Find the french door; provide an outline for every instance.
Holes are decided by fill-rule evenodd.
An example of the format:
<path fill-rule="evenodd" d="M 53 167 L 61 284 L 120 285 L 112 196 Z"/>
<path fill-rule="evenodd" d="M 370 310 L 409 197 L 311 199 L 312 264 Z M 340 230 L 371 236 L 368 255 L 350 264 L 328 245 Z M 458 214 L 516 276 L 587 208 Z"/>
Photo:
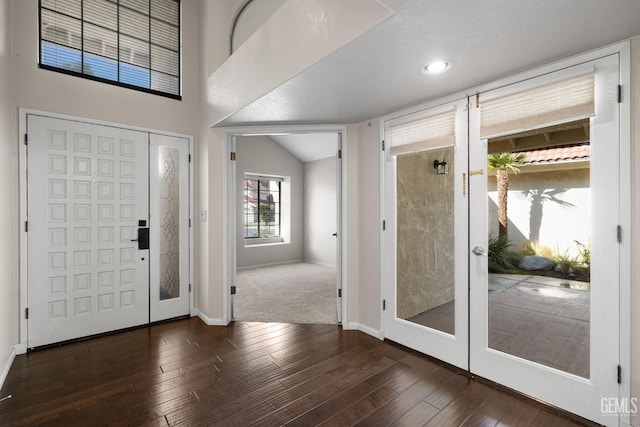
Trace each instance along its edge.
<path fill-rule="evenodd" d="M 27 264 L 28 346 L 35 347 L 139 325 L 189 313 L 188 261 L 188 141 L 136 131 L 29 114 L 26 119 L 29 142 L 27 148 Z"/>
<path fill-rule="evenodd" d="M 455 145 L 446 153 L 423 144 L 416 152 L 387 153 L 385 161 L 385 219 L 388 225 L 384 235 L 385 336 L 408 346 L 560 408 L 602 424 L 617 425 L 619 417 L 603 412 L 602 399 L 619 398 L 620 210 L 620 165 L 618 81 L 618 55 L 614 55 L 483 94 L 455 105 L 464 108 L 464 117 L 455 116 L 469 127 L 456 123 Z M 521 157 L 509 170 L 504 200 L 501 195 L 500 161 Z M 389 143 L 401 118 L 385 123 L 385 142 Z M 506 221 L 500 216 L 504 201 Z M 404 136 L 396 131 L 396 142 Z M 444 294 L 448 287 L 456 292 Z M 535 103 L 545 111 L 536 111 Z"/>
<path fill-rule="evenodd" d="M 445 107 L 398 118 L 389 123 L 385 137 L 385 142 L 395 139 L 405 143 L 397 145 L 399 155 L 394 155 L 394 144 L 386 150 L 390 153 L 385 162 L 385 214 L 384 253 L 385 263 L 384 282 L 392 287 L 385 295 L 385 334 L 388 338 L 468 370 L 468 301 L 467 262 L 467 230 L 468 216 L 466 185 L 467 155 L 467 102 L 464 100 Z M 426 149 L 402 154 L 415 144 L 423 144 Z M 433 126 L 422 126 L 425 120 L 434 122 Z"/>

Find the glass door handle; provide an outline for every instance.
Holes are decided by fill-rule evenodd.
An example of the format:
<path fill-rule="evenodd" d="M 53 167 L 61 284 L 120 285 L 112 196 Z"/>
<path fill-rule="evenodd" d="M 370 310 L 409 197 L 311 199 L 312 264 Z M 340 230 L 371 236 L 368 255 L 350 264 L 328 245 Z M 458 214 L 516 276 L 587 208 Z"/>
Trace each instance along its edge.
<path fill-rule="evenodd" d="M 487 256 L 487 254 L 482 246 L 476 246 L 472 249 L 472 253 L 477 256 Z"/>

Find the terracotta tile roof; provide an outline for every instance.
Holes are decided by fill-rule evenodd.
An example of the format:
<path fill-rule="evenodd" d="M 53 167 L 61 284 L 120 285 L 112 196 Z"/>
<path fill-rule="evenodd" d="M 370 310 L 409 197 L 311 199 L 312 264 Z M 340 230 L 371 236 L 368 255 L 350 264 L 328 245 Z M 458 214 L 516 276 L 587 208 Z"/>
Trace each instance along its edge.
<path fill-rule="evenodd" d="M 522 152 L 525 156 L 526 164 L 535 164 L 574 160 L 588 160 L 590 157 L 590 144 L 581 144 L 579 145 L 574 145 L 527 151 Z"/>

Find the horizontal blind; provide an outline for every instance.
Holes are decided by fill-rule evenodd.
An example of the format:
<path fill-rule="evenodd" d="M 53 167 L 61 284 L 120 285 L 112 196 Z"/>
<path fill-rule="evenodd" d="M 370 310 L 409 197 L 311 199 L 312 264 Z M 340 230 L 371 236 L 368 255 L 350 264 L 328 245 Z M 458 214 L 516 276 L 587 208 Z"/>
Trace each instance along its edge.
<path fill-rule="evenodd" d="M 448 147 L 455 145 L 455 110 L 453 106 L 437 112 L 429 112 L 394 120 L 387 125 L 387 129 L 386 138 L 390 146 L 390 154 L 393 156 Z"/>
<path fill-rule="evenodd" d="M 284 182 L 284 177 L 268 176 L 264 175 L 252 174 L 248 173 L 244 175 L 244 179 L 247 180 L 254 180 L 269 181 Z"/>
<path fill-rule="evenodd" d="M 180 0 L 40 0 L 40 64 L 48 68 L 72 73 L 98 80 L 139 88 L 176 97 L 180 97 Z"/>
<path fill-rule="evenodd" d="M 519 93 L 485 101 L 480 98 L 481 130 L 481 137 L 485 138 L 542 127 L 548 125 L 576 120 L 593 116 L 595 112 L 594 91 L 594 77 L 592 73 L 527 90 Z"/>

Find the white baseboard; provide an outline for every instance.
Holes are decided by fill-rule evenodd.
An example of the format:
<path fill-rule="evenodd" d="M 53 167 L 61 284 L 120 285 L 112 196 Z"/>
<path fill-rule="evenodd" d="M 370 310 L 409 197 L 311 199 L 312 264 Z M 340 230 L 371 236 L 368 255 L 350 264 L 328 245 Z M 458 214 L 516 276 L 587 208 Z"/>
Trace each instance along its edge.
<path fill-rule="evenodd" d="M 21 342 L 14 345 L 14 348 L 16 355 L 26 354 L 28 349 L 28 347 L 27 342 Z"/>
<path fill-rule="evenodd" d="M 199 310 L 195 309 L 197 313 L 197 315 L 206 325 L 211 326 L 227 326 L 229 323 L 229 321 L 225 319 L 221 318 L 210 318 Z"/>
<path fill-rule="evenodd" d="M 5 363 L 1 374 L 0 375 L 0 388 L 3 386 L 14 360 L 16 356 L 16 352 L 15 347 L 14 347 L 11 352 L 11 353 L 9 357 Z"/>
<path fill-rule="evenodd" d="M 333 265 L 331 264 L 323 263 L 306 259 L 302 261 L 306 263 L 313 264 L 323 266 L 334 269 L 338 267 L 334 264 Z"/>
<path fill-rule="evenodd" d="M 237 271 L 256 268 L 266 267 L 282 265 L 304 262 L 306 262 L 304 260 L 300 259 L 296 260 L 292 260 L 279 262 L 262 264 L 254 265 L 249 266 L 237 267 Z"/>
<path fill-rule="evenodd" d="M 358 330 L 362 332 L 372 336 L 383 341 L 384 337 L 384 330 L 377 330 L 373 328 L 355 322 L 351 322 L 342 327 L 348 330 Z"/>

